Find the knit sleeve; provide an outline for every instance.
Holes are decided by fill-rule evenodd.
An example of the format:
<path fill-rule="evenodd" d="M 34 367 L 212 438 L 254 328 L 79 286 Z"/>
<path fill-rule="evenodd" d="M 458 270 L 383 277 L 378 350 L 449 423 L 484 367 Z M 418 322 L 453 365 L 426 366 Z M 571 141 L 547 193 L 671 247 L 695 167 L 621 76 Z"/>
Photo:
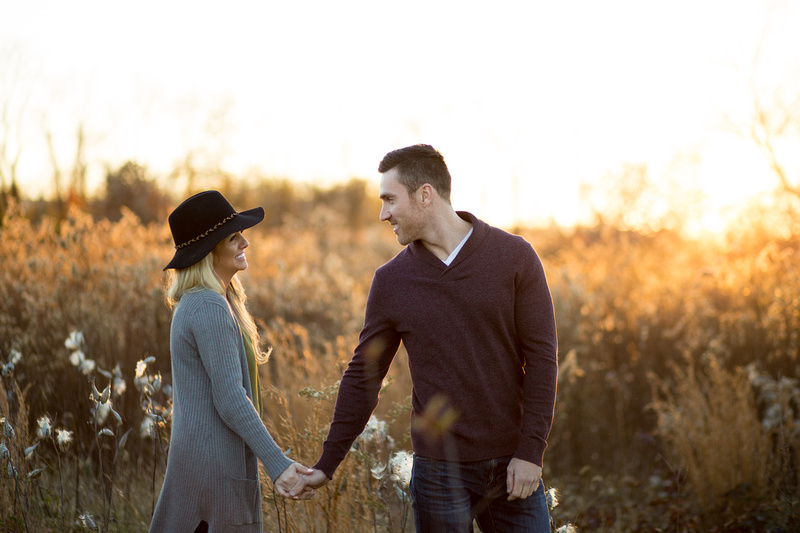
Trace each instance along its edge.
<path fill-rule="evenodd" d="M 523 415 L 522 434 L 514 456 L 541 466 L 552 423 L 555 403 L 557 379 L 557 334 L 552 300 L 541 261 L 531 246 L 527 244 L 520 251 L 521 257 L 517 263 L 515 307 L 516 327 L 524 363 L 523 398 Z"/>
<path fill-rule="evenodd" d="M 224 300 L 220 297 L 219 301 L 209 299 L 195 310 L 192 330 L 202 362 L 211 381 L 213 402 L 218 413 L 226 425 L 243 439 L 265 466 L 269 476 L 273 481 L 293 462 L 286 457 L 268 432 L 247 395 L 243 383 L 244 376 L 238 346 L 243 342 Z"/>
<path fill-rule="evenodd" d="M 371 286 L 366 307 L 364 324 L 353 356 L 341 380 L 333 417 L 327 438 L 324 443 L 322 456 L 314 467 L 321 470 L 330 478 L 344 459 L 352 444 L 363 430 L 377 404 L 382 382 L 387 373 L 399 346 L 400 337 L 388 319 L 386 313 L 388 303 L 381 294 L 385 292 L 380 274 L 376 273 Z"/>

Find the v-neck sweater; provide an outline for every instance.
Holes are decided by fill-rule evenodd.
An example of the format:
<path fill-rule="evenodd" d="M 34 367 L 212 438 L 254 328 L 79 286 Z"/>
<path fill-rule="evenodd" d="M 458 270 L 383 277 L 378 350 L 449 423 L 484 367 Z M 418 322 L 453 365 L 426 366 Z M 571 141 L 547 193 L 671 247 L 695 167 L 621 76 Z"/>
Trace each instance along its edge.
<path fill-rule="evenodd" d="M 402 341 L 407 352 L 412 386 L 411 436 L 414 452 L 422 457 L 467 462 L 511 455 L 541 465 L 553 417 L 557 377 L 557 337 L 552 300 L 541 261 L 532 246 L 521 237 L 493 227 L 463 211 L 458 215 L 473 224 L 473 233 L 449 267 L 417 240 L 411 243 L 386 264 L 377 269 L 369 291 L 364 322 L 357 347 L 341 381 L 333 420 L 317 467 L 331 477 L 377 405 L 380 386 Z"/>

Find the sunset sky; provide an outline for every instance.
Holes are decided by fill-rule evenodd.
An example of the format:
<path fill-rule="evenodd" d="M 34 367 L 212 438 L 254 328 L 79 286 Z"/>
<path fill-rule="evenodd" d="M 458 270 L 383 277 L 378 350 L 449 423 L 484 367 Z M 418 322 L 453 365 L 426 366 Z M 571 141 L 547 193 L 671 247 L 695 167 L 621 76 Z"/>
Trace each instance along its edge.
<path fill-rule="evenodd" d="M 1 1 L 0 13 L 0 103 L 11 103 L 11 117 L 21 116 L 20 128 L 7 137 L 11 146 L 22 146 L 18 173 L 23 190 L 32 196 L 51 190 L 53 170 L 44 132 L 50 130 L 60 165 L 67 170 L 74 158 L 77 124 L 84 123 L 90 188 L 101 186 L 105 171 L 132 159 L 146 166 L 153 177 L 165 176 L 190 152 L 201 154 L 195 161 L 213 163 L 237 175 L 255 172 L 325 185 L 355 177 L 378 180 L 377 164 L 387 151 L 421 141 L 442 151 L 454 177 L 453 203 L 496 224 L 556 222 L 567 225 L 586 218 L 587 207 L 580 193 L 582 183 L 596 184 L 628 164 L 647 166 L 650 177 L 663 191 L 700 190 L 707 196 L 708 226 L 720 223 L 710 216 L 777 184 L 753 142 L 732 130 L 729 123 L 747 127 L 752 116 L 753 88 L 771 98 L 800 93 L 800 2 L 722 0 L 632 1 L 424 1 L 168 2 Z"/>

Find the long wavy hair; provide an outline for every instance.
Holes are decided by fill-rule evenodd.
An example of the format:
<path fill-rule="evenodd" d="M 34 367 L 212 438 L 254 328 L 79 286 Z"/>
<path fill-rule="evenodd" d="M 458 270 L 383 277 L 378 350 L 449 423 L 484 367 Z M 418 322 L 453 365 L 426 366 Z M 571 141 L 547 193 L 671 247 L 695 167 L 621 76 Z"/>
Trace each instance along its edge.
<path fill-rule="evenodd" d="M 173 311 L 183 295 L 187 293 L 204 289 L 210 289 L 226 297 L 243 332 L 251 338 L 257 362 L 262 363 L 267 361 L 271 351 L 263 352 L 260 346 L 260 338 L 257 327 L 253 318 L 246 306 L 247 297 L 242 284 L 236 275 L 233 276 L 226 290 L 213 269 L 213 253 L 209 253 L 200 261 L 186 268 L 169 270 L 165 297 L 167 305 Z"/>

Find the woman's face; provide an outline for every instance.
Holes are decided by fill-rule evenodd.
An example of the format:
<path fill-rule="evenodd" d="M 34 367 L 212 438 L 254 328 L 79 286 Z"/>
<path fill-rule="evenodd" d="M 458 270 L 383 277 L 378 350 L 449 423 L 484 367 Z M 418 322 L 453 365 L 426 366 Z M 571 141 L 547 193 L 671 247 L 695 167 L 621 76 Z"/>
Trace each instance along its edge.
<path fill-rule="evenodd" d="M 248 265 L 244 251 L 250 244 L 240 231 L 228 236 L 217 244 L 212 251 L 212 262 L 214 270 L 226 286 L 237 272 L 246 269 Z"/>

